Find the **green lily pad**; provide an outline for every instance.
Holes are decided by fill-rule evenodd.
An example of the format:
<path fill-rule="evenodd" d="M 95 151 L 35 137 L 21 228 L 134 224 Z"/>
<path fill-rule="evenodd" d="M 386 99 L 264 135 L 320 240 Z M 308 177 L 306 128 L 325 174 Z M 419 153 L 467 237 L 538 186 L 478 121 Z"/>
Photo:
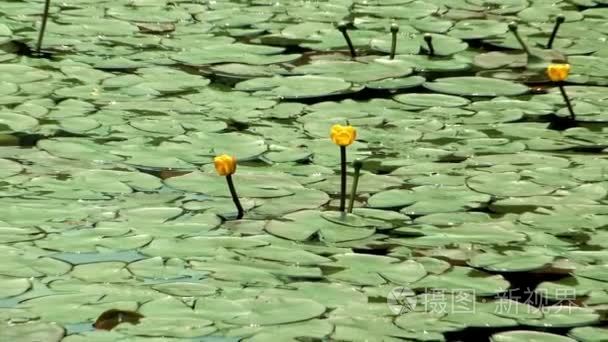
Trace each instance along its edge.
<path fill-rule="evenodd" d="M 196 310 L 198 314 L 211 319 L 223 321 L 227 323 L 247 326 L 252 325 L 260 326 L 273 325 L 296 322 L 312 319 L 321 315 L 326 309 L 323 305 L 308 299 L 260 297 L 255 299 L 242 299 L 234 301 L 229 301 L 220 299 L 208 298 L 197 301 Z"/>
<path fill-rule="evenodd" d="M 195 237 L 184 239 L 156 239 L 151 243 L 141 250 L 143 254 L 154 256 L 173 257 L 186 257 L 194 255 L 214 255 L 216 249 L 224 248 L 225 249 L 248 249 L 267 245 L 266 242 L 252 238 L 245 238 L 218 236 L 211 236 L 209 237 Z"/>
<path fill-rule="evenodd" d="M 215 294 L 219 289 L 210 285 L 191 282 L 176 282 L 174 283 L 164 283 L 152 286 L 154 289 L 163 293 L 170 295 L 184 297 L 198 297 L 209 296 Z"/>
<path fill-rule="evenodd" d="M 294 194 L 288 187 L 301 188 L 300 184 L 281 174 L 246 174 L 237 172 L 233 177 L 235 186 L 240 197 L 250 197 L 265 198 L 282 197 Z M 186 175 L 177 177 L 172 177 L 165 181 L 167 185 L 180 190 L 205 194 L 210 196 L 225 197 L 230 197 L 230 193 L 225 178 L 217 175 L 198 172 L 193 172 Z"/>
<path fill-rule="evenodd" d="M 572 305 L 568 305 L 567 300 L 563 300 L 564 304 L 552 306 L 547 306 L 543 308 L 543 318 L 539 319 L 526 320 L 524 324 L 531 326 L 548 327 L 546 326 L 557 327 L 573 327 L 594 324 L 600 320 L 600 315 L 592 309 Z"/>
<path fill-rule="evenodd" d="M 301 99 L 348 93 L 353 91 L 351 83 L 340 78 L 310 75 L 298 76 L 263 78 L 256 78 L 239 83 L 235 86 L 235 90 L 251 91 L 255 92 L 254 95 L 293 99 Z"/>
<path fill-rule="evenodd" d="M 347 82 L 358 83 L 365 83 L 390 78 L 404 77 L 412 73 L 412 69 L 409 63 L 399 60 L 393 60 L 377 59 L 369 63 L 353 61 L 316 61 L 310 64 L 297 67 L 291 70 L 291 74 L 317 75 L 341 79 Z"/>
<path fill-rule="evenodd" d="M 474 292 L 476 296 L 488 296 L 503 292 L 509 287 L 509 282 L 499 275 L 492 275 L 466 267 L 454 267 L 450 270 L 440 275 L 429 275 L 415 283 L 413 287 L 417 289 L 428 288 L 451 292 L 470 291 Z"/>
<path fill-rule="evenodd" d="M 306 209 L 314 210 L 329 202 L 330 198 L 325 192 L 312 189 L 294 189 L 293 195 L 282 197 L 267 198 L 255 200 L 256 207 L 247 215 L 265 217 L 277 217 L 301 210 Z M 229 205 L 233 206 L 232 201 Z"/>
<path fill-rule="evenodd" d="M 248 340 L 261 342 L 270 339 L 291 340 L 296 341 L 302 338 L 314 338 L 321 339 L 329 335 L 333 329 L 333 325 L 325 320 L 313 320 L 315 319 L 297 323 L 292 323 L 275 326 L 267 326 L 248 328 L 236 329 L 229 332 L 228 335 L 233 336 L 245 336 L 253 334 Z"/>
<path fill-rule="evenodd" d="M 144 317 L 136 325 L 129 323 L 122 323 L 115 328 L 116 331 L 126 335 L 139 336 L 148 338 L 150 336 L 157 337 L 174 336 L 172 337 L 190 338 L 203 336 L 211 334 L 217 330 L 212 326 L 212 322 L 207 320 L 203 320 L 199 318 L 187 318 L 183 317 L 179 318 L 169 317 L 170 318 L 160 317 Z M 182 328 L 187 326 L 187 330 Z"/>
<path fill-rule="evenodd" d="M 532 22 L 543 22 L 554 21 L 555 17 L 559 15 L 563 15 L 565 20 L 569 22 L 572 21 L 576 21 L 582 19 L 583 15 L 576 11 L 572 11 L 565 8 L 561 6 L 551 6 L 540 4 L 533 6 L 529 7 L 518 13 L 518 17 L 525 21 Z"/>
<path fill-rule="evenodd" d="M 30 289 L 31 285 L 30 281 L 26 279 L 20 278 L 10 278 L 0 277 L 0 298 L 4 298 L 17 296 L 22 294 L 26 292 Z"/>
<path fill-rule="evenodd" d="M 455 24 L 448 33 L 450 36 L 462 39 L 482 39 L 506 33 L 508 28 L 506 23 L 493 20 L 470 19 L 461 21 Z"/>
<path fill-rule="evenodd" d="M 295 264 L 308 265 L 316 265 L 330 262 L 330 259 L 318 255 L 302 250 L 294 250 L 288 248 L 269 246 L 259 248 L 239 251 L 237 253 L 245 255 L 249 257 Z"/>
<path fill-rule="evenodd" d="M 413 261 L 398 262 L 399 260 L 394 258 L 368 255 L 346 254 L 334 256 L 335 262 L 325 266 L 331 266 L 345 268 L 344 270 L 331 274 L 329 279 L 342 281 L 356 285 L 379 285 L 388 282 L 403 285 L 410 284 L 420 279 L 426 275 L 426 271 L 422 265 Z"/>
<path fill-rule="evenodd" d="M 514 327 L 518 325 L 518 322 L 512 319 L 498 316 L 492 313 L 482 312 L 475 312 L 471 313 L 464 312 L 460 313 L 453 313 L 446 316 L 444 320 L 457 323 L 462 323 L 468 327 L 489 328 L 495 328 Z"/>
<path fill-rule="evenodd" d="M 237 259 L 222 257 L 199 260 L 192 260 L 193 269 L 203 271 L 210 272 L 208 277 L 217 281 L 220 281 L 219 286 L 269 286 L 284 284 L 287 279 L 295 278 L 298 279 L 319 279 L 322 277 L 321 270 L 317 267 L 307 267 L 295 265 L 288 265 L 278 262 L 270 261 L 266 261 L 259 259 L 250 259 L 243 257 Z M 220 249 L 216 249 L 214 255 L 223 251 Z"/>
<path fill-rule="evenodd" d="M 368 205 L 373 208 L 396 208 L 407 207 L 401 210 L 407 215 L 424 215 L 433 213 L 466 211 L 468 209 L 477 208 L 481 207 L 490 201 L 490 196 L 471 191 L 464 187 L 458 186 L 444 186 L 424 185 L 408 190 L 389 190 L 378 193 L 369 198 Z"/>
<path fill-rule="evenodd" d="M 519 302 L 511 299 L 502 298 L 497 300 L 483 303 L 476 303 L 476 308 L 482 311 L 492 313 L 497 316 L 509 318 L 521 321 L 524 321 L 528 319 L 539 319 L 543 317 L 542 309 L 537 308 L 528 304 Z"/>
<path fill-rule="evenodd" d="M 19 304 L 19 308 L 25 308 L 40 315 L 42 320 L 48 321 L 50 320 L 66 324 L 74 324 L 89 321 L 93 321 L 103 312 L 110 309 L 117 309 L 129 311 L 133 311 L 137 309 L 137 302 L 133 301 L 121 301 L 103 300 L 103 295 L 93 295 L 85 293 L 80 293 L 76 294 L 65 294 L 49 295 L 26 300 Z M 47 310 L 50 306 L 54 310 Z"/>
<path fill-rule="evenodd" d="M 377 81 L 367 82 L 365 86 L 371 89 L 383 89 L 398 90 L 403 89 L 414 88 L 419 86 L 423 84 L 426 80 L 423 76 L 411 76 L 410 77 L 398 78 L 389 78 Z"/>
<path fill-rule="evenodd" d="M 500 173 L 484 174 L 472 177 L 467 180 L 467 186 L 476 191 L 501 197 L 522 197 L 544 195 L 550 194 L 557 189 L 551 186 L 543 185 L 524 180 L 522 180 L 519 174 L 512 172 L 506 172 L 504 173 Z"/>
<path fill-rule="evenodd" d="M 471 266 L 484 269 L 489 271 L 500 272 L 525 272 L 542 268 L 548 265 L 554 260 L 553 256 L 542 254 L 542 250 L 536 253 L 511 251 L 508 251 L 503 254 L 493 253 L 487 253 L 479 254 L 472 258 L 469 262 Z"/>
<path fill-rule="evenodd" d="M 520 95 L 529 91 L 527 86 L 504 80 L 480 77 L 451 77 L 447 78 L 441 78 L 434 81 L 425 83 L 424 87 L 433 91 L 448 94 L 464 96 L 507 96 Z"/>
<path fill-rule="evenodd" d="M 325 312 L 325 307 L 313 301 L 305 299 L 286 299 L 269 298 L 263 299 L 261 298 L 254 301 L 247 301 L 247 306 L 250 311 L 243 315 L 238 315 L 228 320 L 228 323 L 246 325 L 254 324 L 259 325 L 272 325 L 276 324 L 300 321 L 318 316 Z"/>
<path fill-rule="evenodd" d="M 23 170 L 23 166 L 17 162 L 5 159 L 0 159 L 0 178 L 4 179 L 14 175 L 18 174 Z"/>
<path fill-rule="evenodd" d="M 456 96 L 437 94 L 411 94 L 403 94 L 395 96 L 394 99 L 399 102 L 409 105 L 420 107 L 433 107 L 437 106 L 442 107 L 460 107 L 466 105 L 471 102 L 465 98 L 460 97 Z"/>
<path fill-rule="evenodd" d="M 582 327 L 578 328 L 575 328 L 570 331 L 568 335 L 579 341 L 586 342 L 598 342 L 604 340 L 608 338 L 608 329 L 604 328 L 596 327 Z"/>
<path fill-rule="evenodd" d="M 490 245 L 498 243 L 505 244 L 511 242 L 522 242 L 527 239 L 526 235 L 513 230 L 513 224 L 507 221 L 497 223 L 495 222 L 468 223 L 452 228 L 422 227 L 422 229 L 413 229 L 406 227 L 398 228 L 393 231 L 414 236 L 408 239 L 404 238 L 395 239 L 396 242 L 409 246 L 447 246 L 456 243 L 466 243 L 485 244 Z"/>
<path fill-rule="evenodd" d="M 340 317 L 329 320 L 334 324 L 335 328 L 332 338 L 336 340 L 368 340 L 391 341 L 402 341 L 406 339 L 433 341 L 444 341 L 443 334 L 437 332 L 419 331 L 409 331 L 401 329 L 394 325 L 389 319 L 382 317 L 359 318 L 343 317 Z"/>
<path fill-rule="evenodd" d="M 410 331 L 416 331 L 423 332 L 432 331 L 441 333 L 446 332 L 459 331 L 465 329 L 467 325 L 461 323 L 448 320 L 445 320 L 445 315 L 431 312 L 408 312 L 398 316 L 395 321 L 395 324 L 401 328 Z"/>
<path fill-rule="evenodd" d="M 576 342 L 573 339 L 559 335 L 541 332 L 533 331 L 518 330 L 516 331 L 511 331 L 495 334 L 491 336 L 491 342 L 523 342 L 527 341 L 550 342 Z"/>
<path fill-rule="evenodd" d="M 42 322 L 31 322 L 33 323 L 14 324 L 2 323 L 0 326 L 0 338 L 9 341 L 37 341 L 60 342 L 65 335 L 65 329 L 57 324 Z"/>
<path fill-rule="evenodd" d="M 372 227 L 354 227 L 342 224 L 338 224 L 324 219 L 321 212 L 305 210 L 286 215 L 280 220 L 272 220 L 266 226 L 265 230 L 274 235 L 284 238 L 297 241 L 303 241 L 314 238 L 314 235 L 318 235 L 319 240 L 331 242 L 339 242 L 364 239 L 373 235 L 376 230 Z"/>
<path fill-rule="evenodd" d="M 408 7 L 396 6 L 388 4 L 383 4 L 383 6 L 376 6 L 369 4 L 357 8 L 355 12 L 357 13 L 379 17 L 407 19 L 426 17 L 438 10 L 438 8 L 433 4 L 420 1 L 407 1 Z"/>
<path fill-rule="evenodd" d="M 32 131 L 38 124 L 38 120 L 25 115 L 7 112 L 0 112 L 0 133 L 17 132 L 23 132 Z"/>
<path fill-rule="evenodd" d="M 394 57 L 397 59 L 406 61 L 410 63 L 414 66 L 416 71 L 421 72 L 437 72 L 460 71 L 466 70 L 470 68 L 470 60 L 465 58 L 459 57 L 458 55 L 448 58 L 432 58 L 428 56 L 420 55 L 398 55 Z"/>
<path fill-rule="evenodd" d="M 29 277 L 56 276 L 65 274 L 71 269 L 71 265 L 62 261 L 56 259 L 43 256 L 16 248 L 3 245 L 0 249 L 5 257 L 3 262 L 0 266 L 0 274 L 7 276 L 27 278 Z"/>

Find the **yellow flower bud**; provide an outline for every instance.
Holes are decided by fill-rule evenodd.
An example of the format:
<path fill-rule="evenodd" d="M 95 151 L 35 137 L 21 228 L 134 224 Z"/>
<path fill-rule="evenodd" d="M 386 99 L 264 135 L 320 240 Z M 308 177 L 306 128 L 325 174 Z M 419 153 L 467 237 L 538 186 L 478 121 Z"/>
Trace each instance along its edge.
<path fill-rule="evenodd" d="M 568 64 L 552 64 L 548 66 L 547 70 L 547 74 L 551 81 L 555 82 L 559 82 L 563 81 L 568 77 L 570 69 L 570 65 Z"/>
<path fill-rule="evenodd" d="M 336 144 L 340 146 L 347 146 L 353 143 L 356 138 L 357 134 L 356 129 L 350 125 L 344 126 L 337 124 L 331 127 L 331 131 L 330 136 L 332 141 Z"/>
<path fill-rule="evenodd" d="M 215 157 L 214 160 L 215 169 L 220 176 L 226 176 L 234 174 L 236 170 L 237 162 L 235 157 L 224 154 Z"/>

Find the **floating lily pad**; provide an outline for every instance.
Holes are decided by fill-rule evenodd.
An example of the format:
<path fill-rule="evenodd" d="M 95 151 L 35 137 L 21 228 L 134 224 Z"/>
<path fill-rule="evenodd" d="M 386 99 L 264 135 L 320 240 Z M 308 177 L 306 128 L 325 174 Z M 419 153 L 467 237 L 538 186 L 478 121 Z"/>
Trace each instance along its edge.
<path fill-rule="evenodd" d="M 595 327 L 582 327 L 580 328 L 575 328 L 570 331 L 568 335 L 579 341 L 588 342 L 598 342 L 604 340 L 608 338 L 608 333 L 607 329 L 603 328 Z"/>
<path fill-rule="evenodd" d="M 240 83 L 235 86 L 235 90 L 255 91 L 254 95 L 294 99 L 302 99 L 333 95 L 351 92 L 352 84 L 340 78 L 320 76 L 307 75 L 305 76 L 275 77 L 269 78 L 257 78 L 245 81 Z"/>
<path fill-rule="evenodd" d="M 332 337 L 337 340 L 355 340 L 360 339 L 371 340 L 398 341 L 406 339 L 420 339 L 435 340 L 439 341 L 443 340 L 443 335 L 437 332 L 421 331 L 409 331 L 401 329 L 396 326 L 387 318 L 377 316 L 368 318 L 357 318 L 341 317 L 329 320 L 336 326 Z"/>
<path fill-rule="evenodd" d="M 367 88 L 376 89 L 389 89 L 393 90 L 413 88 L 421 85 L 427 80 L 423 77 L 419 76 L 409 76 L 411 77 L 397 78 L 390 78 L 382 80 L 369 82 L 365 84 Z"/>
<path fill-rule="evenodd" d="M 413 71 L 409 63 L 399 60 L 391 60 L 377 59 L 369 63 L 365 63 L 353 61 L 316 61 L 310 64 L 297 67 L 290 71 L 295 74 L 318 75 L 341 79 L 348 82 L 357 83 L 363 83 L 382 80 L 382 79 L 403 77 L 409 75 Z"/>
<path fill-rule="evenodd" d="M 449 78 L 441 78 L 434 81 L 425 83 L 424 86 L 428 89 L 442 93 L 465 96 L 509 96 L 518 95 L 526 93 L 529 89 L 524 85 L 504 80 L 480 77 L 451 77 Z"/>
<path fill-rule="evenodd" d="M 207 320 L 203 320 L 199 318 L 175 318 L 145 317 L 140 320 L 139 324 L 135 325 L 125 322 L 116 327 L 116 331 L 125 335 L 141 336 L 147 338 L 151 336 L 160 338 L 168 335 L 176 337 L 198 337 L 208 335 L 216 331 L 215 327 L 211 326 L 212 322 Z M 179 329 L 185 326 L 189 329 Z"/>
<path fill-rule="evenodd" d="M 301 188 L 300 184 L 281 174 L 257 175 L 249 175 L 237 173 L 234 177 L 234 182 L 239 185 L 238 190 L 239 195 L 243 197 L 249 197 L 268 198 L 289 196 L 293 194 L 289 187 Z M 224 178 L 216 175 L 197 172 L 193 172 L 183 176 L 171 178 L 165 181 L 171 187 L 185 191 L 191 191 L 205 194 L 210 196 L 225 197 L 231 197 Z M 268 179 L 266 185 L 264 181 L 260 182 L 260 178 Z M 281 184 L 278 186 L 273 184 Z"/>
<path fill-rule="evenodd" d="M 550 342 L 576 342 L 573 339 L 559 335 L 541 332 L 531 331 L 526 331 L 523 330 L 519 331 L 512 331 L 495 334 L 491 336 L 491 342 L 522 342 L 527 341 Z"/>
<path fill-rule="evenodd" d="M 462 39 L 482 39 L 502 34 L 507 32 L 508 28 L 506 23 L 493 20 L 470 19 L 461 21 L 454 25 L 448 34 L 450 36 Z"/>
<path fill-rule="evenodd" d="M 543 268 L 548 265 L 554 260 L 553 256 L 541 254 L 543 252 L 531 253 L 512 251 L 508 251 L 503 254 L 493 253 L 489 253 L 479 254 L 472 258 L 468 263 L 472 266 L 485 269 L 489 271 L 502 272 L 524 272 Z"/>
<path fill-rule="evenodd" d="M 4 298 L 17 296 L 22 294 L 30 289 L 31 285 L 30 281 L 26 279 L 18 278 L 6 278 L 2 277 L 0 280 L 0 298 Z"/>
<path fill-rule="evenodd" d="M 345 270 L 334 273 L 328 278 L 358 285 L 377 285 L 384 284 L 387 280 L 391 283 L 405 285 L 412 283 L 420 279 L 426 275 L 426 271 L 422 265 L 413 261 L 398 262 L 398 259 L 387 257 L 359 255 L 354 254 L 335 255 L 336 262 L 326 265 L 336 267 L 345 268 Z"/>
<path fill-rule="evenodd" d="M 551 194 L 557 188 L 530 182 L 531 181 L 522 180 L 519 174 L 512 172 L 507 173 L 497 173 L 484 175 L 480 175 L 472 177 L 467 180 L 467 185 L 472 189 L 480 192 L 502 197 L 522 197 Z"/>
<path fill-rule="evenodd" d="M 502 276 L 496 275 L 492 276 L 489 274 L 465 267 L 454 267 L 450 270 L 440 275 L 429 275 L 414 284 L 414 288 L 427 288 L 438 289 L 444 291 L 452 291 L 456 292 L 463 291 L 473 291 L 478 296 L 486 296 L 504 292 L 509 286 L 509 282 L 505 280 Z"/>
<path fill-rule="evenodd" d="M 409 105 L 421 107 L 433 107 L 437 106 L 442 107 L 460 107 L 469 104 L 470 101 L 465 98 L 454 96 L 438 94 L 403 94 L 395 96 L 395 100 Z"/>
<path fill-rule="evenodd" d="M 65 329 L 57 324 L 38 322 L 31 322 L 33 323 L 13 324 L 3 323 L 0 327 L 2 328 L 0 331 L 0 338 L 12 341 L 37 341 L 60 342 L 65 335 Z"/>
<path fill-rule="evenodd" d="M 220 248 L 231 249 L 243 249 L 254 248 L 260 246 L 264 246 L 269 244 L 263 241 L 252 239 L 242 239 L 235 237 L 209 236 L 211 237 L 194 237 L 186 239 L 157 239 L 143 249 L 142 253 L 149 255 L 169 257 L 185 257 L 195 255 L 214 255 L 216 249 Z M 195 252 L 200 250 L 204 250 L 204 252 Z M 207 246 L 206 250 L 203 246 Z"/>
<path fill-rule="evenodd" d="M 368 201 L 369 206 L 375 208 L 397 208 L 406 207 L 401 211 L 408 215 L 423 215 L 441 212 L 449 212 L 466 211 L 467 209 L 478 208 L 490 201 L 490 196 L 471 191 L 464 187 L 456 187 L 426 185 L 417 187 L 410 190 L 390 190 L 374 194 Z"/>
<path fill-rule="evenodd" d="M 573 327 L 594 324 L 600 320 L 600 315 L 592 309 L 588 308 L 579 307 L 568 303 L 568 300 L 573 300 L 573 298 L 564 298 L 561 305 L 549 306 L 543 308 L 543 318 L 540 319 L 526 320 L 524 324 L 531 326 L 536 326 L 569 327 Z"/>
<path fill-rule="evenodd" d="M 512 224 L 506 223 L 498 224 L 491 222 L 484 222 L 482 223 L 466 223 L 457 227 L 449 228 L 423 227 L 423 229 L 418 229 L 413 233 L 412 229 L 405 227 L 396 229 L 395 232 L 399 232 L 408 235 L 412 235 L 412 238 L 400 238 L 395 241 L 408 246 L 445 246 L 457 243 L 465 243 L 490 244 L 500 243 L 505 244 L 511 242 L 522 242 L 526 240 L 527 236 L 521 233 L 513 231 Z M 490 231 L 489 227 L 493 227 Z"/>
<path fill-rule="evenodd" d="M 302 322 L 286 324 L 275 326 L 269 326 L 259 327 L 252 329 L 237 329 L 230 332 L 229 335 L 240 336 L 245 336 L 251 334 L 255 334 L 248 339 L 252 341 L 263 341 L 275 338 L 285 340 L 291 339 L 296 340 L 299 338 L 323 338 L 331 333 L 334 326 L 325 320 L 310 320 Z"/>
<path fill-rule="evenodd" d="M 304 241 L 313 238 L 316 234 L 321 241 L 335 242 L 358 240 L 372 236 L 376 230 L 372 227 L 361 227 L 335 223 L 323 218 L 320 212 L 306 210 L 286 215 L 280 220 L 275 220 L 271 221 L 267 224 L 265 229 L 270 233 L 283 238 L 298 241 Z"/>

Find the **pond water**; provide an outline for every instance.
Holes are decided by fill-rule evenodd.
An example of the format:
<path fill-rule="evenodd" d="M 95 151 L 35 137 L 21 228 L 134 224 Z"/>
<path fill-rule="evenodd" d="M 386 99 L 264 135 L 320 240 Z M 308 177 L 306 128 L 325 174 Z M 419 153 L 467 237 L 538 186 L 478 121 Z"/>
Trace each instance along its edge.
<path fill-rule="evenodd" d="M 0 7 L 0 270 L 0 340 L 20 342 L 201 341 L 608 341 L 608 205 L 608 110 L 608 12 L 605 0 L 376 0 L 270 1 L 66 0 L 48 5 L 48 21 L 42 26 L 44 1 L 4 1 Z M 348 194 L 354 177 L 353 161 L 361 160 L 362 168 L 352 214 L 340 214 L 340 148 L 329 139 L 332 125 L 353 125 L 357 140 L 346 148 Z M 221 154 L 235 155 L 238 165 L 233 181 L 246 214 L 239 221 L 225 178 L 216 174 L 212 158 Z M 545 72 L 550 63 L 572 65 L 564 84 L 551 81 Z"/>

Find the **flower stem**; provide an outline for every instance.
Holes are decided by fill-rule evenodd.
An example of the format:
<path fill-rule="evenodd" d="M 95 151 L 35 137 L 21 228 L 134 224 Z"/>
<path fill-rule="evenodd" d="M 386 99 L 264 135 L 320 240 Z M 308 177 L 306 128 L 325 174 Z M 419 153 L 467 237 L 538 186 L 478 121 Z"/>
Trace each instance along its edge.
<path fill-rule="evenodd" d="M 358 183 L 360 175 L 360 171 L 362 167 L 362 162 L 359 160 L 355 160 L 353 164 L 354 168 L 353 184 L 352 185 L 349 202 L 348 209 L 347 213 L 352 213 L 355 199 L 357 191 Z"/>
<path fill-rule="evenodd" d="M 427 45 L 428 49 L 428 55 L 432 57 L 433 56 L 435 55 L 434 47 L 432 41 L 433 40 L 432 35 L 427 33 L 427 34 L 424 35 L 424 39 Z"/>
<path fill-rule="evenodd" d="M 347 182 L 346 167 L 347 167 L 346 162 L 346 146 L 340 146 L 341 171 L 341 183 L 340 206 L 340 211 L 343 212 L 345 211 L 346 193 Z"/>
<path fill-rule="evenodd" d="M 556 21 L 552 31 L 551 35 L 547 44 L 547 49 L 551 49 L 553 45 L 554 40 L 561 25 L 561 24 L 565 22 L 565 18 L 563 15 L 559 15 L 556 17 Z"/>
<path fill-rule="evenodd" d="M 43 13 L 41 25 L 37 42 L 36 49 L 36 54 L 40 56 L 41 54 L 42 43 L 45 32 L 48 16 L 50 5 L 50 0 L 45 0 L 44 10 Z"/>
<path fill-rule="evenodd" d="M 347 24 L 343 22 L 338 25 L 338 29 L 342 34 L 349 48 L 351 57 L 353 59 L 357 58 L 356 57 L 356 53 L 354 47 L 350 38 L 347 31 Z"/>
<path fill-rule="evenodd" d="M 231 195 L 234 203 L 237 209 L 237 216 L 236 218 L 237 220 L 242 218 L 244 214 L 244 211 L 239 199 L 237 192 L 236 192 L 232 178 L 232 175 L 227 175 L 226 178 Z"/>
<path fill-rule="evenodd" d="M 393 60 L 395 56 L 396 51 L 397 39 L 397 34 L 399 30 L 399 26 L 397 24 L 393 23 L 390 28 L 392 37 L 391 48 L 390 55 L 390 59 Z"/>
<path fill-rule="evenodd" d="M 518 27 L 517 23 L 513 22 L 511 22 L 508 26 L 510 31 L 511 31 L 527 55 L 530 57 L 531 53 L 528 47 L 521 37 L 518 32 Z"/>
<path fill-rule="evenodd" d="M 563 85 L 563 83 L 560 83 L 558 86 L 563 97 L 569 112 L 570 116 L 572 120 L 575 120 L 575 114 L 570 100 L 567 94 Z"/>

